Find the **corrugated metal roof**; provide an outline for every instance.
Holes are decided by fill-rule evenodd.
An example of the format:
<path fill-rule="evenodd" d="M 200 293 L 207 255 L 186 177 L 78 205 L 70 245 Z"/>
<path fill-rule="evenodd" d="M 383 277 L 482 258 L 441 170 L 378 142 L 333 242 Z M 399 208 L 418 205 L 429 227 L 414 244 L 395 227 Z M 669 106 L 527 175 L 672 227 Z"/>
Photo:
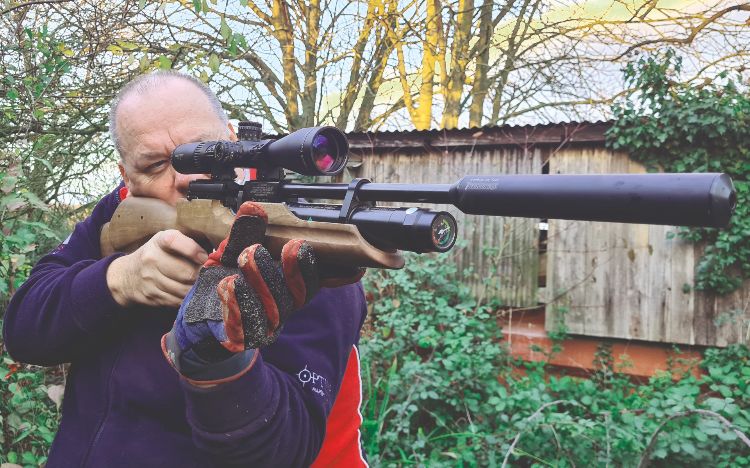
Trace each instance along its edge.
<path fill-rule="evenodd" d="M 570 122 L 539 125 L 511 125 L 478 127 L 444 130 L 440 129 L 372 132 L 353 132 L 346 134 L 352 150 L 367 150 L 402 148 L 488 146 L 541 144 L 600 143 L 605 141 L 605 133 L 612 125 L 613 121 L 596 121 L 592 122 Z"/>
<path fill-rule="evenodd" d="M 451 129 L 408 130 L 395 130 L 369 131 L 351 132 L 346 135 L 354 135 L 372 133 L 387 134 L 404 133 L 445 132 L 468 131 L 490 130 L 503 129 L 536 128 L 571 126 L 613 124 L 614 120 L 600 120 L 591 121 L 575 121 L 557 122 L 542 124 L 518 124 L 496 125 L 490 125 L 478 127 L 466 127 Z"/>
<path fill-rule="evenodd" d="M 605 133 L 613 123 L 612 119 L 591 121 L 551 123 L 535 125 L 531 124 L 472 127 L 455 129 L 399 130 L 352 132 L 346 134 L 352 150 L 367 150 L 405 148 L 446 147 L 469 147 L 511 145 L 550 144 L 555 145 L 577 143 L 602 143 L 606 140 Z M 287 135 L 276 135 L 264 134 L 264 138 L 277 139 Z"/>

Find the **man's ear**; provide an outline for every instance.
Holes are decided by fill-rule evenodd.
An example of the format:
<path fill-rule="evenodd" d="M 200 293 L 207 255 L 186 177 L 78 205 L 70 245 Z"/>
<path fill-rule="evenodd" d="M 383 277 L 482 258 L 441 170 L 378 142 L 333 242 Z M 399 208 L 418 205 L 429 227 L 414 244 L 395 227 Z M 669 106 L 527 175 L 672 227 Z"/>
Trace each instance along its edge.
<path fill-rule="evenodd" d="M 235 131 L 233 126 L 231 122 L 230 121 L 227 125 L 230 132 L 230 141 L 238 141 L 238 138 Z"/>
<path fill-rule="evenodd" d="M 130 189 L 130 181 L 125 168 L 122 162 L 118 160 L 118 168 L 125 184 L 128 189 L 129 191 Z"/>

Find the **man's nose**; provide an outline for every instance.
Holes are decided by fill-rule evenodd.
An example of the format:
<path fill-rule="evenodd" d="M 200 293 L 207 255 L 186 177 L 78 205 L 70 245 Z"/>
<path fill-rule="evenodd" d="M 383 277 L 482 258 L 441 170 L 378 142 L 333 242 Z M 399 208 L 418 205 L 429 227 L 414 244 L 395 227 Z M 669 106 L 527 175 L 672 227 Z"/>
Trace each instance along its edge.
<path fill-rule="evenodd" d="M 183 174 L 175 171 L 175 182 L 174 184 L 176 189 L 181 195 L 186 196 L 188 191 L 190 182 L 201 179 L 210 179 L 210 175 L 206 174 Z"/>
<path fill-rule="evenodd" d="M 186 195 L 189 187 L 189 183 L 197 178 L 195 175 L 189 174 L 183 174 L 175 171 L 175 186 L 176 190 L 180 192 L 182 195 Z"/>

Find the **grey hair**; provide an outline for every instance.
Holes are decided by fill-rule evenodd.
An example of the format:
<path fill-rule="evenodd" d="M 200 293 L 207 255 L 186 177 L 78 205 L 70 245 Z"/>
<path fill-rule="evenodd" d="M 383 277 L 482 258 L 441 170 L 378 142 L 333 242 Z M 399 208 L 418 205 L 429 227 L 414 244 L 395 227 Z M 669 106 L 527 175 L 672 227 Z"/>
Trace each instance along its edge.
<path fill-rule="evenodd" d="M 211 89 L 198 79 L 192 76 L 172 70 L 160 70 L 154 72 L 138 76 L 129 82 L 122 88 L 111 102 L 109 114 L 109 131 L 110 137 L 119 155 L 121 160 L 123 160 L 123 154 L 122 143 L 118 134 L 116 116 L 120 104 L 125 98 L 134 93 L 138 95 L 142 95 L 149 91 L 156 89 L 170 79 L 180 79 L 191 83 L 197 87 L 208 99 L 210 105 L 216 115 L 225 126 L 228 122 L 228 118 L 224 112 L 221 104 L 217 97 Z"/>

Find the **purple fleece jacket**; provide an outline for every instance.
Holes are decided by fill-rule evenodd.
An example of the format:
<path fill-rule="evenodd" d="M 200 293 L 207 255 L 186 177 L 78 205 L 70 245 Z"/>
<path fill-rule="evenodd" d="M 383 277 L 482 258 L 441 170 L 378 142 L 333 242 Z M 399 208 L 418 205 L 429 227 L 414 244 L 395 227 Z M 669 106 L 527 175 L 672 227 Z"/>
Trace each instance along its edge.
<path fill-rule="evenodd" d="M 26 283 L 16 292 L 5 315 L 3 335 L 8 352 L 17 361 L 47 366 L 72 362 L 66 385 L 61 426 L 50 452 L 47 467 L 102 467 L 133 466 L 144 467 L 267 466 L 307 466 L 314 460 L 322 444 L 328 414 L 337 395 L 351 349 L 356 343 L 367 310 L 360 284 L 322 290 L 310 303 L 290 318 L 276 343 L 263 349 L 253 368 L 238 380 L 204 390 L 181 381 L 162 355 L 159 338 L 171 329 L 177 310 L 169 308 L 121 308 L 113 299 L 106 283 L 106 270 L 116 255 L 100 259 L 99 235 L 102 225 L 109 221 L 119 201 L 117 189 L 99 202 L 90 217 L 78 224 L 70 238 L 36 265 Z M 307 373 L 303 383 L 298 376 L 304 369 L 320 376 L 311 385 Z"/>

